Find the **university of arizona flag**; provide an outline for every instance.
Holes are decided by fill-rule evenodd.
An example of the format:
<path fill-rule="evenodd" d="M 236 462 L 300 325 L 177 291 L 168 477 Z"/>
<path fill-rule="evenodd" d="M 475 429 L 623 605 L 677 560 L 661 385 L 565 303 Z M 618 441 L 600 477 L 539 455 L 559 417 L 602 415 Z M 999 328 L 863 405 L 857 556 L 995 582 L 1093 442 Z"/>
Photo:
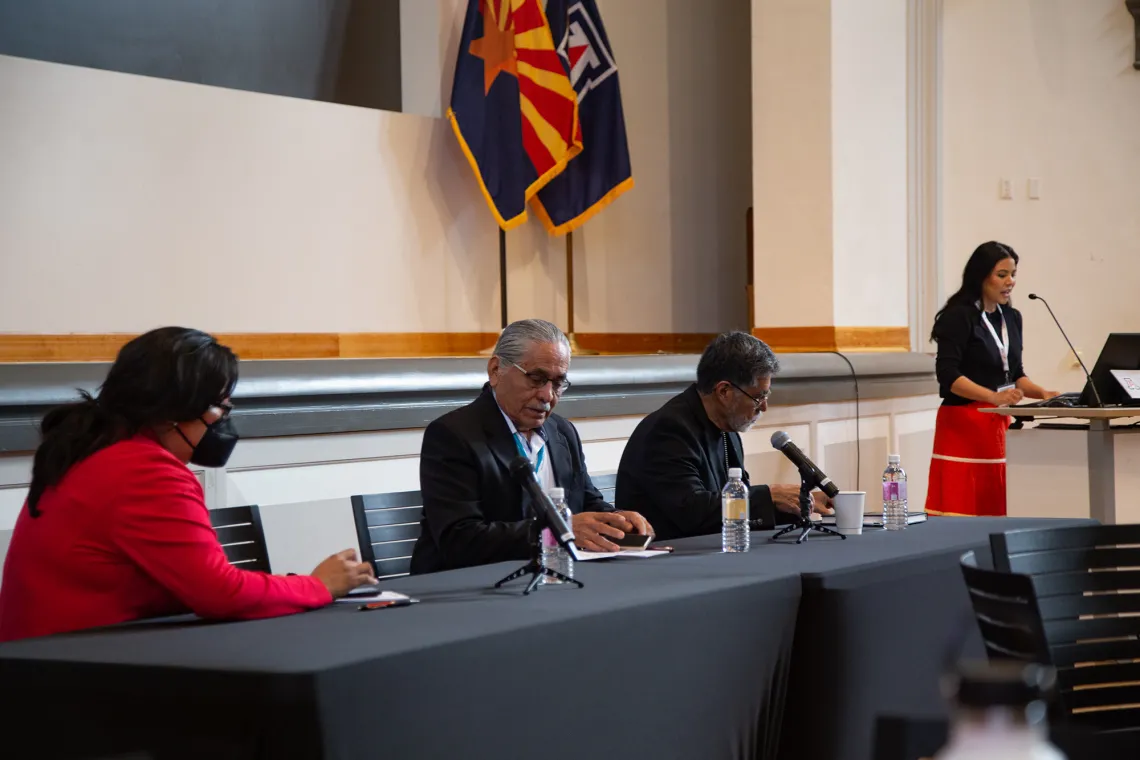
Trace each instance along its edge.
<path fill-rule="evenodd" d="M 504 230 L 526 221 L 526 203 L 582 150 L 577 97 L 558 53 L 540 0 L 469 0 L 457 61 L 448 116 L 460 144 L 473 169 L 494 216 Z"/>
<path fill-rule="evenodd" d="M 537 214 L 551 234 L 563 234 L 580 226 L 634 184 L 626 134 L 617 67 L 595 0 L 547 0 L 546 12 L 557 49 L 577 94 L 583 139 L 583 150 L 569 164 L 566 169 L 542 189 L 532 203 Z"/>

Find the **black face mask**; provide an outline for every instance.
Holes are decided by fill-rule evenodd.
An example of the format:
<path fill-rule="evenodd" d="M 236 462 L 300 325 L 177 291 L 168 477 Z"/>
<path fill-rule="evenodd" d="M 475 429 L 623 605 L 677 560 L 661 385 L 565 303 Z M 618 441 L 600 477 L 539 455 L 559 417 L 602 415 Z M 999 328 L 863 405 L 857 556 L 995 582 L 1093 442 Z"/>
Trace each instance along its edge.
<path fill-rule="evenodd" d="M 206 426 L 206 430 L 196 447 L 191 443 L 179 427 L 175 428 L 187 443 L 193 449 L 190 462 L 206 468 L 220 468 L 226 465 L 239 439 L 230 417 L 226 416 Z"/>

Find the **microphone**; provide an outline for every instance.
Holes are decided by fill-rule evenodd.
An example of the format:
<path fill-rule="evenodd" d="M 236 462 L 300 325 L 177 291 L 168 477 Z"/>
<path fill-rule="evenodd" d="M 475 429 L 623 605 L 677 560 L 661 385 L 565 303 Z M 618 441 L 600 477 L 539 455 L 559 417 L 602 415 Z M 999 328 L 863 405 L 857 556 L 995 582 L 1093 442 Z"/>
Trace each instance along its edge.
<path fill-rule="evenodd" d="M 1066 341 L 1071 351 L 1084 372 L 1096 402 L 1096 407 L 1103 407 L 1104 405 L 1092 379 L 1091 375 L 1080 356 L 1077 352 L 1046 300 L 1034 293 L 1030 293 L 1027 297 L 1031 300 L 1040 300 L 1046 307 L 1059 330 Z"/>
<path fill-rule="evenodd" d="M 838 488 L 791 440 L 789 435 L 783 431 L 778 431 L 771 436 L 771 446 L 783 453 L 807 479 L 814 480 L 816 485 L 830 498 L 837 496 L 839 492 Z"/>
<path fill-rule="evenodd" d="M 577 559 L 577 548 L 574 544 L 574 533 L 537 482 L 531 462 L 525 457 L 517 456 L 508 467 L 513 478 L 531 498 L 535 506 L 542 514 L 548 527 L 559 543 L 564 547 Z"/>

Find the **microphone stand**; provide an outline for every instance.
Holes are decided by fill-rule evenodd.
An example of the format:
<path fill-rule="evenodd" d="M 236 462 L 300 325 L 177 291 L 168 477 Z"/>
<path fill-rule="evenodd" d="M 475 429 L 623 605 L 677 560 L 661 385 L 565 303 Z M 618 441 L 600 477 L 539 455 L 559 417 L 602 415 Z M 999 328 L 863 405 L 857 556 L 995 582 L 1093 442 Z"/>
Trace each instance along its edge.
<path fill-rule="evenodd" d="M 1091 390 L 1097 408 L 1104 408 L 1104 404 L 1089 372 L 1082 359 L 1079 353 L 1077 352 L 1051 308 L 1047 300 L 1034 293 L 1029 293 L 1029 300 L 1040 300 L 1046 307 L 1052 319 L 1068 345 L 1072 354 L 1075 358 L 1086 376 L 1088 386 Z M 1049 401 L 1046 401 L 1042 406 L 1050 406 Z"/>
<path fill-rule="evenodd" d="M 815 486 L 813 474 L 801 470 L 801 486 L 799 496 L 800 514 L 793 523 L 786 526 L 768 540 L 776 541 L 786 534 L 800 528 L 800 533 L 795 543 L 800 544 L 808 540 L 809 534 L 813 531 L 835 536 L 844 540 L 848 537 L 827 526 L 817 525 L 811 518 L 813 510 L 813 501 L 811 493 Z"/>
<path fill-rule="evenodd" d="M 552 577 L 560 580 L 565 583 L 576 584 L 578 588 L 585 588 L 583 583 L 544 566 L 541 562 L 541 537 L 542 529 L 546 526 L 545 521 L 540 515 L 530 519 L 528 527 L 528 542 L 530 546 L 531 556 L 527 564 L 513 572 L 493 585 L 495 589 L 499 588 L 508 583 L 525 575 L 530 574 L 532 578 L 523 592 L 524 596 L 535 590 L 541 588 L 540 582 L 544 576 Z"/>

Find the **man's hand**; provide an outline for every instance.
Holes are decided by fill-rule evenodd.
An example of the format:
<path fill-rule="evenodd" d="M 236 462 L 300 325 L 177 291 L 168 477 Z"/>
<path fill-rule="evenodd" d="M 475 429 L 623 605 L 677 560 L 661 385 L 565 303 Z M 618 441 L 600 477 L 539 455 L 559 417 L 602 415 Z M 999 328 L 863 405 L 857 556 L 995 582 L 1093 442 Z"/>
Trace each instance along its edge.
<path fill-rule="evenodd" d="M 632 532 L 642 535 L 655 535 L 655 531 L 649 522 L 637 512 L 629 511 L 620 511 L 615 514 L 622 515 L 632 524 L 633 528 Z"/>
<path fill-rule="evenodd" d="M 817 490 L 812 492 L 813 504 L 813 509 L 815 513 L 822 515 L 830 515 L 834 514 L 834 504 L 831 498 L 821 491 Z"/>
<path fill-rule="evenodd" d="M 788 485 L 770 485 L 769 488 L 774 505 L 777 510 L 794 515 L 800 515 L 799 497 L 800 487 L 796 485 Z M 833 515 L 832 502 L 823 492 L 817 490 L 812 492 L 813 506 L 813 511 L 822 515 Z"/>
<path fill-rule="evenodd" d="M 572 526 L 575 536 L 575 545 L 584 550 L 602 552 L 616 552 L 620 548 L 610 541 L 607 537 L 621 539 L 628 532 L 634 532 L 635 525 L 624 515 L 633 513 L 603 512 L 583 512 L 572 516 Z"/>

